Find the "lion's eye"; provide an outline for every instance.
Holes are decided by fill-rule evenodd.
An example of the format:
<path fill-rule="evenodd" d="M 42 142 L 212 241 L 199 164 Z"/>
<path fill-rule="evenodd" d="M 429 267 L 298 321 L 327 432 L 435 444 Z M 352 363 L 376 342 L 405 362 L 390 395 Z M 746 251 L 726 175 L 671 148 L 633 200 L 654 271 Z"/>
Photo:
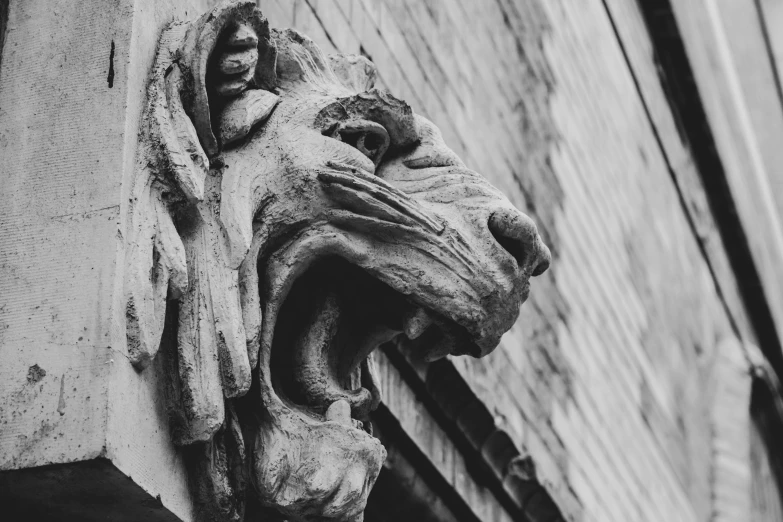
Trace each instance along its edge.
<path fill-rule="evenodd" d="M 376 167 L 380 162 L 390 143 L 390 138 L 388 133 L 384 127 L 374 122 L 363 120 L 358 121 L 349 121 L 333 125 L 322 133 L 343 142 L 355 148 L 371 160 Z"/>
<path fill-rule="evenodd" d="M 360 132 L 356 133 L 348 133 L 341 135 L 344 142 L 356 148 L 375 163 L 377 165 L 382 155 L 386 145 L 382 137 L 376 133 L 368 132 Z"/>

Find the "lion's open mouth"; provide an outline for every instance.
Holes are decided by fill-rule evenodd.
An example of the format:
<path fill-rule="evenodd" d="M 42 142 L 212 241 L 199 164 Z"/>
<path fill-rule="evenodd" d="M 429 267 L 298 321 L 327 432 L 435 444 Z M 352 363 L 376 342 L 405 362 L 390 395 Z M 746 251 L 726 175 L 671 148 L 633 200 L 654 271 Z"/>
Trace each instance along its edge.
<path fill-rule="evenodd" d="M 275 393 L 289 407 L 318 420 L 333 421 L 372 433 L 366 416 L 379 405 L 381 393 L 371 353 L 385 343 L 392 341 L 410 343 L 424 358 L 433 359 L 452 353 L 476 353 L 475 348 L 466 330 L 433 311 L 427 310 L 358 267 L 338 257 L 329 257 L 315 262 L 293 284 L 279 312 L 272 347 L 270 374 Z"/>

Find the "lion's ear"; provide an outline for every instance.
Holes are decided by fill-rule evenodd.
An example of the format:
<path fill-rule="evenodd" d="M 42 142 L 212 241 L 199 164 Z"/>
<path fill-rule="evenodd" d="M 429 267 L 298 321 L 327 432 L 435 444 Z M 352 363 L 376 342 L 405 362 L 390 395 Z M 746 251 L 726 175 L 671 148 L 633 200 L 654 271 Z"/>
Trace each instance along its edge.
<path fill-rule="evenodd" d="M 277 84 L 276 70 L 277 50 L 271 38 L 268 23 L 252 0 L 230 3 L 222 3 L 189 25 L 179 49 L 179 62 L 185 74 L 182 96 L 183 106 L 193 122 L 200 143 L 207 155 L 211 157 L 219 152 L 220 146 L 243 137 L 256 124 L 269 116 L 278 98 L 271 92 Z"/>
<path fill-rule="evenodd" d="M 328 57 L 332 70 L 341 82 L 348 88 L 357 93 L 368 91 L 374 87 L 377 76 L 377 71 L 375 65 L 369 60 L 363 56 L 350 54 L 333 54 Z"/>

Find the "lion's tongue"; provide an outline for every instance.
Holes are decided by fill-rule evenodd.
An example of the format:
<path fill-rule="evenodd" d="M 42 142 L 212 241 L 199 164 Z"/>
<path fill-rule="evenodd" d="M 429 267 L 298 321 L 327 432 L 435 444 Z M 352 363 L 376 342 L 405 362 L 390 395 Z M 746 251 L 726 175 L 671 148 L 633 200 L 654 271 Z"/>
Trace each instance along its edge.
<path fill-rule="evenodd" d="M 300 317 L 303 327 L 294 335 L 292 348 L 292 374 L 302 398 L 307 405 L 325 412 L 338 401 L 347 401 L 354 418 L 363 419 L 377 403 L 379 397 L 373 373 L 369 367 L 368 354 L 379 344 L 389 339 L 376 329 L 367 329 L 367 325 L 356 325 L 343 300 L 338 290 L 322 287 L 314 290 L 309 296 L 310 304 L 308 317 Z"/>

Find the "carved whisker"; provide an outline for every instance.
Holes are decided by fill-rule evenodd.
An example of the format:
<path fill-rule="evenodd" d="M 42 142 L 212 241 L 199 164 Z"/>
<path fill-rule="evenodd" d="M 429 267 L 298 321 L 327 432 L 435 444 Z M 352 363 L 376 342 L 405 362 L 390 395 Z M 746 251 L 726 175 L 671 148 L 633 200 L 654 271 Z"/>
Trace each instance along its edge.
<path fill-rule="evenodd" d="M 347 175 L 340 172 L 333 172 L 323 171 L 318 173 L 318 179 L 327 184 L 339 184 L 357 191 L 361 191 L 402 213 L 414 221 L 438 234 L 444 230 L 444 226 L 420 211 L 405 193 L 388 184 L 380 178 L 364 173 L 359 169 L 351 168 L 351 175 Z M 345 168 L 329 161 L 329 167 L 345 169 Z"/>
<path fill-rule="evenodd" d="M 420 222 L 403 213 L 391 206 L 367 193 L 360 190 L 353 190 L 342 185 L 331 183 L 326 183 L 323 188 L 334 200 L 342 205 L 343 209 L 349 211 L 360 219 L 370 217 L 394 224 L 417 228 L 423 225 Z"/>

